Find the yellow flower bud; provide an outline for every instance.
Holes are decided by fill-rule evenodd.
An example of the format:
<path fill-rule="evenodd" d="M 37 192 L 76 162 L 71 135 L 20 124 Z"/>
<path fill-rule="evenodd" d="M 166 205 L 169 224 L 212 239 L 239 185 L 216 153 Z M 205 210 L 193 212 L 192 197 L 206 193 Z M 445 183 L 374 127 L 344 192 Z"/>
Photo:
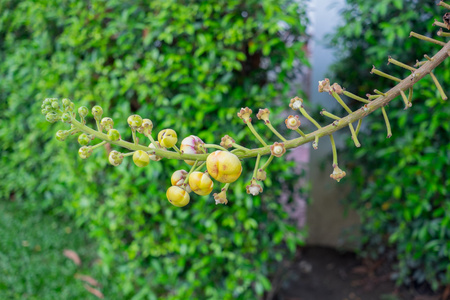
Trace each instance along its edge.
<path fill-rule="evenodd" d="M 208 156 L 206 163 L 207 169 L 209 174 L 216 180 L 223 183 L 230 183 L 236 181 L 239 177 L 242 171 L 242 166 L 239 158 L 235 155 L 229 152 L 219 150 L 212 153 Z"/>
<path fill-rule="evenodd" d="M 207 195 L 211 193 L 213 189 L 213 182 L 207 173 L 199 172 L 193 172 L 189 177 L 189 185 L 193 192 L 199 195 L 203 196 Z"/>
<path fill-rule="evenodd" d="M 133 156 L 133 160 L 135 164 L 139 167 L 144 167 L 148 165 L 150 160 L 149 155 L 145 152 L 141 150 L 138 150 L 134 152 Z"/>
<path fill-rule="evenodd" d="M 167 190 L 166 194 L 168 201 L 173 205 L 178 207 L 182 207 L 187 205 L 189 203 L 190 199 L 189 193 L 180 187 L 176 186 L 172 186 Z"/>
<path fill-rule="evenodd" d="M 178 170 L 174 172 L 171 177 L 171 183 L 173 186 L 177 186 L 181 187 L 184 183 L 187 176 L 188 172 L 184 170 Z M 186 184 L 185 189 L 188 193 L 192 192 L 192 191 L 189 185 L 187 185 Z"/>
<path fill-rule="evenodd" d="M 171 129 L 164 129 L 158 133 L 158 140 L 161 146 L 166 148 L 170 148 L 174 146 L 177 142 L 177 135 L 175 131 Z"/>

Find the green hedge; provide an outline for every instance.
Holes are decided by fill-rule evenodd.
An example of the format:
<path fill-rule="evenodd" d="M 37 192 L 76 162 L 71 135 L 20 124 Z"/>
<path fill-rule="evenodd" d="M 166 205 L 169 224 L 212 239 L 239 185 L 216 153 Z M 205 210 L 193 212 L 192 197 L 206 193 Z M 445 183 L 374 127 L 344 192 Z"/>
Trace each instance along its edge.
<path fill-rule="evenodd" d="M 296 1 L 160 1 L 15 1 L 1 0 L 0 5 L 0 98 L 0 134 L 1 154 L 0 194 L 2 199 L 13 198 L 23 203 L 23 209 L 70 213 L 74 215 L 78 224 L 86 227 L 98 243 L 102 270 L 110 276 L 110 284 L 120 288 L 122 295 L 106 294 L 107 299 L 250 299 L 258 297 L 271 288 L 270 279 L 280 261 L 289 258 L 303 239 L 303 233 L 293 226 L 278 199 L 281 193 L 280 177 L 290 188 L 298 178 L 284 161 L 272 164 L 262 197 L 248 197 L 244 187 L 250 179 L 253 161 L 244 163 L 245 171 L 229 193 L 229 206 L 215 206 L 212 197 L 195 197 L 187 208 L 181 209 L 171 206 L 164 196 L 172 171 L 186 167 L 185 163 L 171 161 L 155 162 L 143 170 L 127 162 L 116 168 L 109 165 L 103 149 L 85 161 L 78 158 L 76 141 L 61 143 L 54 139 L 54 133 L 65 126 L 48 124 L 40 113 L 40 102 L 47 97 L 65 97 L 73 99 L 79 105 L 101 104 L 107 116 L 113 117 L 121 133 L 127 132 L 126 119 L 133 112 L 152 119 L 157 129 L 172 127 L 181 138 L 195 133 L 207 143 L 216 142 L 227 133 L 242 142 L 247 134 L 236 113 L 241 106 L 276 108 L 278 101 L 286 102 L 292 89 L 288 82 L 299 68 L 307 63 L 304 51 L 306 17 L 303 3 Z M 245 140 L 247 146 L 257 146 L 256 142 Z"/>
<path fill-rule="evenodd" d="M 450 144 L 450 104 L 441 99 L 430 77 L 418 83 L 414 90 L 413 107 L 405 111 L 403 101 L 399 98 L 390 103 L 387 109 L 393 132 L 392 138 L 386 139 L 386 130 L 380 113 L 367 117 L 367 127 L 360 139 L 362 147 L 358 149 L 350 148 L 345 160 L 356 167 L 350 170 L 351 176 L 349 180 L 355 190 L 349 202 L 360 213 L 362 234 L 361 245 L 364 254 L 376 257 L 380 255 L 395 258 L 396 277 L 398 283 L 429 283 L 433 288 L 450 283 L 450 196 L 449 192 Z M 429 1 L 398 1 L 386 0 L 375 3 L 359 0 L 348 0 L 343 14 L 346 25 L 339 28 L 333 40 L 340 50 L 341 60 L 335 65 L 336 81 L 362 95 L 374 89 L 387 90 L 391 83 L 369 74 L 372 64 L 393 75 L 401 77 L 408 75 L 407 71 L 392 65 L 386 66 L 388 55 L 412 66 L 417 59 L 423 60 L 423 54 L 433 55 L 439 50 L 438 46 L 412 38 L 408 38 L 410 31 L 436 37 L 437 28 L 431 26 L 433 19 L 439 19 L 446 11 Z M 434 71 L 449 96 L 450 60 Z"/>

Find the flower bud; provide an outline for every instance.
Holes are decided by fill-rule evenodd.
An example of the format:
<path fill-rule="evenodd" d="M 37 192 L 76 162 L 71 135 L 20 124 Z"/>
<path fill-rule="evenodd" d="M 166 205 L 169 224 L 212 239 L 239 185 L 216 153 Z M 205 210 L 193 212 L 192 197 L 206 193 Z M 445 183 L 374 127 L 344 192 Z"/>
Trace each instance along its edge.
<path fill-rule="evenodd" d="M 85 133 L 83 133 L 78 137 L 78 141 L 80 145 L 85 146 L 89 144 L 91 140 Z"/>
<path fill-rule="evenodd" d="M 53 123 L 60 120 L 60 116 L 54 113 L 50 113 L 50 112 L 46 114 L 46 120 L 51 123 Z"/>
<path fill-rule="evenodd" d="M 48 110 L 44 108 L 41 110 L 41 112 L 44 116 L 45 115 L 48 113 Z"/>
<path fill-rule="evenodd" d="M 336 93 L 340 95 L 343 94 L 343 90 L 341 86 L 339 84 L 335 83 L 331 86 L 330 90 L 335 92 Z"/>
<path fill-rule="evenodd" d="M 112 141 L 116 141 L 120 140 L 121 136 L 118 130 L 114 129 L 110 129 L 107 134 L 108 138 Z"/>
<path fill-rule="evenodd" d="M 171 184 L 174 186 L 181 186 L 184 182 L 188 173 L 187 171 L 183 170 L 178 170 L 174 172 L 171 177 Z"/>
<path fill-rule="evenodd" d="M 177 140 L 177 135 L 175 131 L 171 129 L 164 129 L 158 133 L 158 140 L 161 146 L 166 148 L 170 148 L 174 146 L 176 144 Z"/>
<path fill-rule="evenodd" d="M 284 144 L 282 143 L 275 142 L 274 144 L 270 146 L 271 154 L 277 157 L 281 157 L 286 151 Z"/>
<path fill-rule="evenodd" d="M 189 185 L 193 192 L 199 195 L 203 196 L 207 195 L 211 193 L 213 188 L 213 182 L 207 173 L 199 172 L 193 172 L 189 177 Z"/>
<path fill-rule="evenodd" d="M 267 175 L 266 171 L 262 169 L 258 169 L 257 172 L 256 176 L 256 180 L 260 181 L 264 181 L 267 177 Z"/>
<path fill-rule="evenodd" d="M 246 190 L 248 194 L 252 194 L 254 196 L 259 195 L 257 194 L 262 193 L 263 189 L 257 182 L 256 179 L 252 179 L 250 185 L 246 186 Z"/>
<path fill-rule="evenodd" d="M 152 154 L 148 156 L 150 157 L 149 158 L 154 161 L 159 161 L 163 158 L 160 156 L 155 155 L 157 154 Z M 149 148 L 155 149 L 155 147 L 152 142 L 149 146 Z M 154 142 L 157 144 L 158 148 L 162 149 L 161 144 L 160 146 L 159 142 Z"/>
<path fill-rule="evenodd" d="M 346 176 L 346 172 L 342 170 L 336 165 L 335 164 L 334 169 L 332 174 L 330 174 L 330 178 L 332 178 L 338 182 L 343 178 Z"/>
<path fill-rule="evenodd" d="M 123 161 L 123 157 L 122 153 L 119 152 L 115 150 L 112 150 L 109 155 L 109 161 L 111 165 L 115 166 L 119 166 Z"/>
<path fill-rule="evenodd" d="M 239 159 L 236 155 L 229 152 L 219 150 L 212 153 L 208 156 L 206 163 L 207 169 L 209 174 L 216 180 L 223 183 L 230 183 L 236 181 L 239 177 L 242 171 L 242 167 L 241 163 Z"/>
<path fill-rule="evenodd" d="M 51 107 L 52 105 L 52 108 L 56 110 L 60 108 L 60 106 L 58 102 L 52 102 Z"/>
<path fill-rule="evenodd" d="M 257 117 L 259 120 L 263 120 L 266 124 L 269 124 L 270 122 L 269 117 L 270 113 L 269 109 L 265 108 L 266 109 L 259 109 L 259 111 L 257 115 Z"/>
<path fill-rule="evenodd" d="M 62 103 L 64 107 L 66 107 L 70 106 L 72 102 L 68 99 L 67 98 L 63 98 L 65 99 L 62 99 Z"/>
<path fill-rule="evenodd" d="M 99 106 L 97 105 L 92 108 L 92 113 L 95 119 L 96 120 L 100 120 L 102 116 L 103 112 L 103 109 Z"/>
<path fill-rule="evenodd" d="M 180 148 L 180 151 L 184 154 L 200 154 L 205 153 L 204 143 L 199 137 L 192 135 L 182 140 Z M 189 160 L 185 160 L 185 162 L 189 165 L 194 165 L 195 161 Z"/>
<path fill-rule="evenodd" d="M 55 134 L 57 140 L 60 141 L 65 141 L 69 135 L 68 131 L 64 130 L 59 130 L 58 132 L 57 130 L 56 136 Z"/>
<path fill-rule="evenodd" d="M 330 94 L 331 89 L 330 82 L 328 78 L 326 78 L 322 81 L 319 81 L 318 90 L 319 93 L 324 92 L 329 92 Z"/>
<path fill-rule="evenodd" d="M 227 198 L 226 197 L 226 189 L 223 188 L 221 192 L 219 193 L 214 193 L 213 196 L 215 200 L 215 204 L 225 204 L 225 206 L 228 202 Z"/>
<path fill-rule="evenodd" d="M 46 105 L 51 105 L 51 98 L 48 98 L 44 99 L 42 106 L 43 104 L 44 108 Z"/>
<path fill-rule="evenodd" d="M 78 114 L 79 114 L 81 118 L 85 118 L 87 116 L 88 112 L 89 112 L 87 107 L 83 106 L 82 106 L 78 108 Z"/>
<path fill-rule="evenodd" d="M 108 117 L 106 117 L 101 120 L 101 125 L 103 129 L 107 132 L 111 129 L 113 128 L 114 123 L 112 119 Z"/>
<path fill-rule="evenodd" d="M 84 146 L 80 148 L 78 152 L 79 156 L 83 159 L 85 159 L 89 157 L 92 153 L 93 151 L 91 147 L 89 146 Z"/>
<path fill-rule="evenodd" d="M 289 107 L 294 110 L 299 110 L 303 105 L 303 99 L 298 97 L 295 97 L 290 100 L 290 102 Z"/>
<path fill-rule="evenodd" d="M 298 129 L 301 124 L 301 123 L 298 116 L 289 115 L 285 120 L 286 127 L 289 129 L 294 130 Z"/>
<path fill-rule="evenodd" d="M 178 170 L 174 172 L 171 177 L 171 182 L 173 186 L 177 186 L 181 187 L 184 183 L 188 172 L 184 170 Z M 183 187 L 188 193 L 192 192 L 192 190 L 189 185 L 187 185 Z"/>
<path fill-rule="evenodd" d="M 70 117 L 69 113 L 64 113 L 61 117 L 62 122 L 66 123 L 70 123 L 71 121 L 71 115 Z"/>
<path fill-rule="evenodd" d="M 149 155 L 145 152 L 141 150 L 138 150 L 134 152 L 133 156 L 133 160 L 135 164 L 139 167 L 144 167 L 148 165 L 149 163 Z"/>
<path fill-rule="evenodd" d="M 142 117 L 138 115 L 132 115 L 128 117 L 127 121 L 129 126 L 132 128 L 136 130 L 138 128 L 142 125 L 143 121 Z"/>
<path fill-rule="evenodd" d="M 143 119 L 142 124 L 137 130 L 139 131 L 137 132 L 144 134 L 146 136 L 147 136 L 151 135 L 153 127 L 153 124 L 151 120 L 149 119 Z"/>
<path fill-rule="evenodd" d="M 251 122 L 252 119 L 251 118 L 252 110 L 247 107 L 245 108 L 241 108 L 240 112 L 237 113 L 238 117 L 242 119 L 245 122 L 243 123 Z"/>
<path fill-rule="evenodd" d="M 221 141 L 220 145 L 225 148 L 227 149 L 233 146 L 232 144 L 235 143 L 235 140 L 229 136 L 227 135 L 225 135 L 225 136 L 221 138 Z"/>
<path fill-rule="evenodd" d="M 173 205 L 179 207 L 183 207 L 185 206 L 189 203 L 190 199 L 189 193 L 185 190 L 180 187 L 176 186 L 172 186 L 167 190 L 166 194 L 168 201 Z"/>

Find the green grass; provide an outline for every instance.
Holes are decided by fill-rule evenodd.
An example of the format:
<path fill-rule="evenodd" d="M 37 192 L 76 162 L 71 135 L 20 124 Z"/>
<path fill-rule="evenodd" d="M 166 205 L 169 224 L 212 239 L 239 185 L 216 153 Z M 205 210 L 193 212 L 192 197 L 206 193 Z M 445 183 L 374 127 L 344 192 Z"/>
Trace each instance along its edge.
<path fill-rule="evenodd" d="M 75 273 L 93 276 L 101 283 L 103 282 L 99 275 L 99 268 L 93 267 L 95 260 L 95 246 L 87 237 L 86 233 L 73 226 L 70 220 L 66 220 L 55 216 L 39 213 L 31 213 L 22 209 L 19 203 L 0 201 L 0 299 L 99 299 L 85 290 L 82 281 L 74 277 Z M 63 255 L 64 249 L 71 249 L 78 253 L 82 261 L 82 265 L 78 266 Z"/>

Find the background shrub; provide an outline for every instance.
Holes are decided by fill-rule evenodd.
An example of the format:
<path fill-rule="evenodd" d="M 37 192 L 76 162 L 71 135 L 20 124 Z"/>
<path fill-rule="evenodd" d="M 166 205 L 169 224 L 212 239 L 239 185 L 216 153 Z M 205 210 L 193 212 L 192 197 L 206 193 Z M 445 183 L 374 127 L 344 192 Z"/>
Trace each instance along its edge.
<path fill-rule="evenodd" d="M 349 181 L 355 190 L 348 202 L 358 211 L 362 220 L 361 225 L 362 234 L 361 244 L 364 255 L 387 256 L 396 259 L 396 277 L 399 283 L 431 283 L 433 288 L 450 283 L 450 204 L 449 193 L 450 179 L 448 170 L 450 166 L 450 106 L 441 99 L 430 77 L 417 84 L 412 108 L 405 112 L 403 101 L 399 98 L 389 104 L 388 112 L 393 132 L 393 137 L 388 140 L 380 112 L 368 118 L 365 131 L 359 140 L 363 146 L 359 150 L 349 145 L 345 160 L 355 166 Z M 392 65 L 386 66 L 388 55 L 412 66 L 417 59 L 423 60 L 423 54 L 434 55 L 440 47 L 408 37 L 410 31 L 436 37 L 437 28 L 431 26 L 434 18 L 439 19 L 446 11 L 435 5 L 434 1 L 403 1 L 385 0 L 376 2 L 357 0 L 348 0 L 343 14 L 345 25 L 338 28 L 332 42 L 338 47 L 341 57 L 335 68 L 335 76 L 332 81 L 340 82 L 348 89 L 364 95 L 374 89 L 385 90 L 394 84 L 368 73 L 373 65 L 395 76 L 404 77 L 409 72 Z M 434 72 L 449 95 L 450 76 L 448 60 Z"/>
<path fill-rule="evenodd" d="M 2 199 L 14 199 L 23 203 L 23 208 L 31 212 L 48 211 L 74 214 L 78 224 L 86 226 L 98 243 L 102 269 L 110 278 L 110 284 L 118 286 L 122 294 L 106 294 L 107 299 L 253 299 L 270 288 L 269 277 L 279 261 L 292 255 L 302 239 L 302 233 L 287 220 L 288 216 L 277 200 L 281 193 L 280 180 L 290 187 L 299 176 L 290 172 L 287 162 L 274 163 L 271 167 L 263 197 L 248 197 L 244 192 L 254 162 L 246 162 L 241 180 L 232 186 L 229 206 L 215 207 L 212 197 L 195 197 L 186 209 L 178 209 L 170 205 L 165 198 L 171 172 L 186 166 L 182 162 L 162 161 L 141 169 L 127 162 L 116 168 L 108 165 L 104 149 L 85 162 L 78 157 L 75 139 L 65 143 L 56 142 L 53 135 L 65 125 L 49 125 L 40 114 L 40 102 L 47 97 L 69 97 L 79 105 L 101 104 L 107 116 L 113 117 L 123 137 L 127 137 L 126 117 L 133 112 L 152 119 L 157 129 L 173 127 L 181 138 L 194 133 L 208 143 L 219 141 L 224 134 L 230 134 L 239 142 L 244 140 L 247 131 L 235 114 L 241 106 L 275 108 L 278 101 L 286 102 L 291 87 L 289 81 L 298 69 L 307 63 L 304 52 L 306 18 L 303 4 L 296 1 L 181 1 L 168 0 L 142 1 L 22 1 L 0 0 L 0 33 L 0 133 L 1 156 L 0 193 Z M 250 147 L 258 145 L 246 139 L 245 144 Z"/>

